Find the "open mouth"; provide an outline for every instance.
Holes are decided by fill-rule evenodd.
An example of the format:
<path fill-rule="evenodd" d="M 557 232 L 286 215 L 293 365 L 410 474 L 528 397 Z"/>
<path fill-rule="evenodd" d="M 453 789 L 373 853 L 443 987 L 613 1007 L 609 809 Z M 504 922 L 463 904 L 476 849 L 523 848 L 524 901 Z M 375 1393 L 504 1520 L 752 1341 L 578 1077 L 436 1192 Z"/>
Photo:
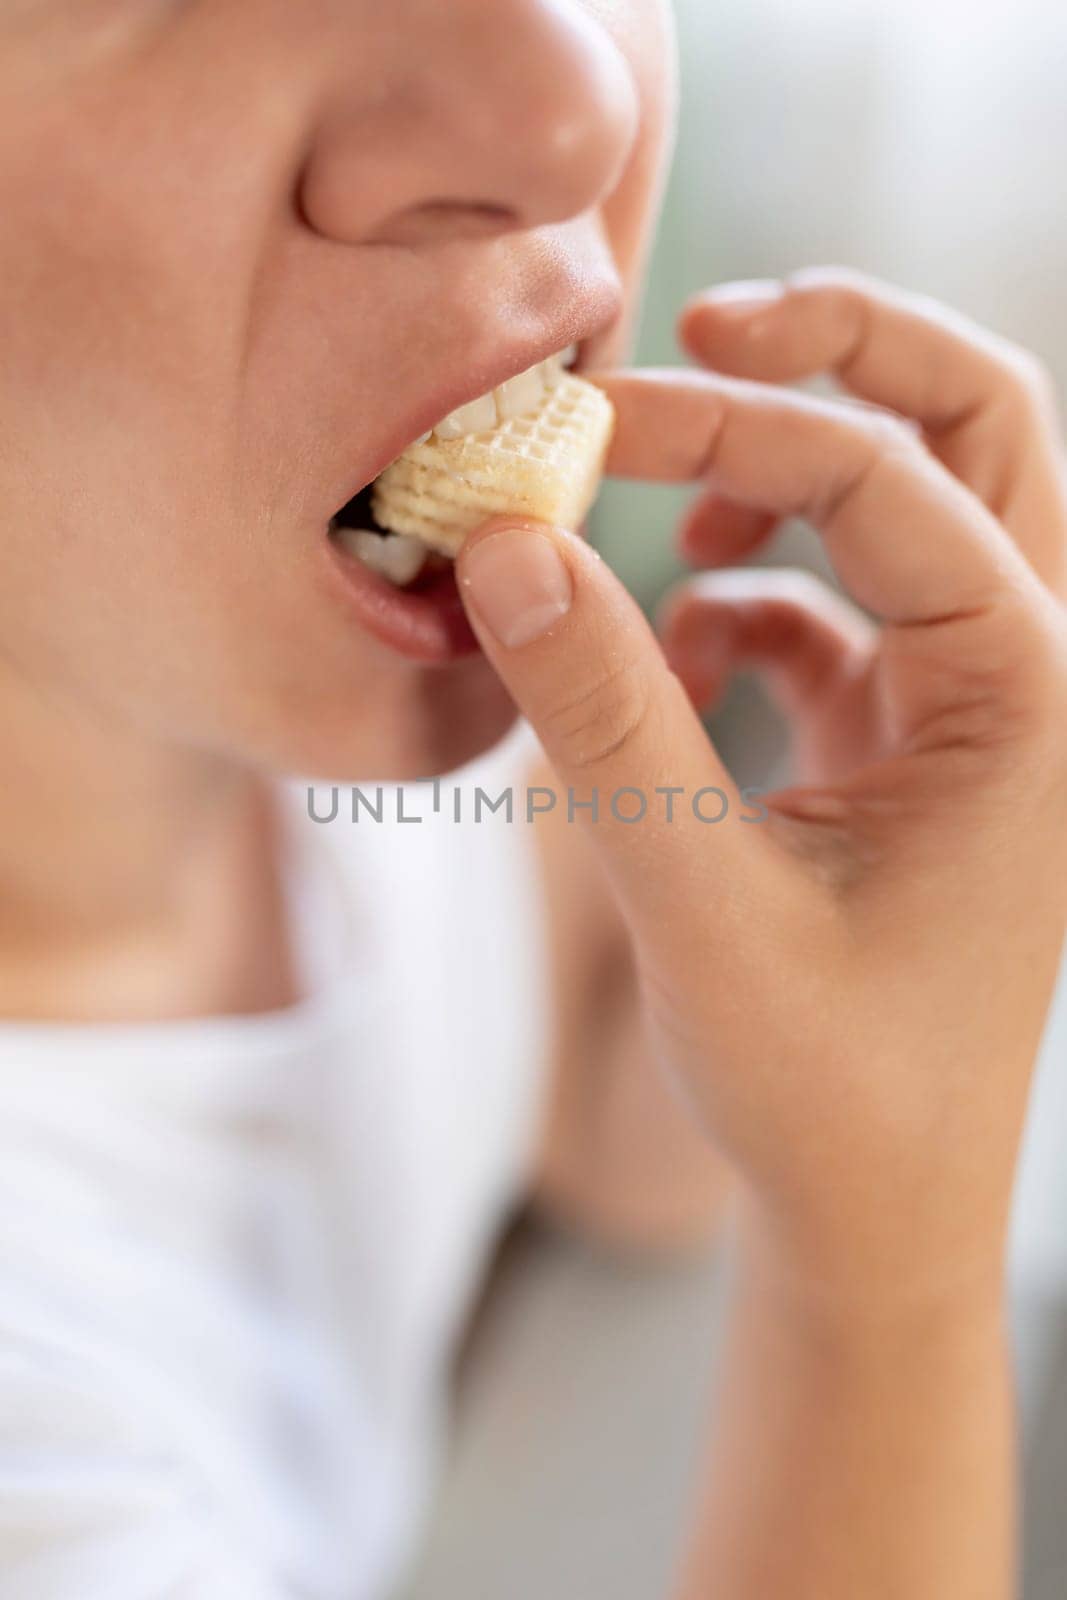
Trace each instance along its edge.
<path fill-rule="evenodd" d="M 451 569 L 452 559 L 416 535 L 392 531 L 382 526 L 375 513 L 375 481 L 362 489 L 337 512 L 330 523 L 330 536 L 337 546 L 371 572 L 396 588 L 411 590 Z M 414 447 L 430 440 L 449 441 L 490 434 L 504 423 L 538 411 L 546 395 L 558 385 L 564 372 L 576 366 L 578 349 L 573 345 L 504 382 L 500 386 L 453 411 L 419 439 L 412 442 Z"/>
<path fill-rule="evenodd" d="M 423 663 L 445 663 L 476 652 L 478 646 L 455 581 L 455 559 L 469 535 L 495 517 L 511 516 L 579 529 L 583 526 L 600 484 L 614 424 L 614 411 L 604 392 L 572 370 L 580 365 L 578 347 L 567 347 L 452 411 L 420 438 L 409 444 L 331 518 L 326 546 L 332 556 L 334 579 L 342 579 L 348 606 L 365 629 L 398 652 Z"/>

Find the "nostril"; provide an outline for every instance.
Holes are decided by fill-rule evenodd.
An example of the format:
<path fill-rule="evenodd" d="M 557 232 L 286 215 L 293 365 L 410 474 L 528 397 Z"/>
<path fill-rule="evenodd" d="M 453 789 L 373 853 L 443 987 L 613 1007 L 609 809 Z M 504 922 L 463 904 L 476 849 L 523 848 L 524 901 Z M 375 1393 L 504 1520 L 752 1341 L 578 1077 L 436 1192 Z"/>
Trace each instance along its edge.
<path fill-rule="evenodd" d="M 436 239 L 489 238 L 515 229 L 520 224 L 516 212 L 509 207 L 491 202 L 440 199 L 424 201 L 391 220 L 378 236 L 384 241 L 396 244 L 432 243 Z"/>

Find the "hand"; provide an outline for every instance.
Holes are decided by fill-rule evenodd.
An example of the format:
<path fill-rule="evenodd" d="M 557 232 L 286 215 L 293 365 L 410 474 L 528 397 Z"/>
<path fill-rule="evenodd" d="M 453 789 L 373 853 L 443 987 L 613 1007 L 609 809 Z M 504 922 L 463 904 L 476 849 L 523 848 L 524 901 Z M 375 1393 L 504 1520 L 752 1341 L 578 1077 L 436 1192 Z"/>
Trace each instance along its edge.
<path fill-rule="evenodd" d="M 786 295 L 776 283 L 739 285 L 695 298 L 681 321 L 682 341 L 697 360 L 721 372 L 762 382 L 788 382 L 828 373 L 861 401 L 916 420 L 932 453 L 995 512 L 1041 578 L 1061 595 L 1067 594 L 1067 542 L 1063 537 L 1064 468 L 1051 384 L 1033 358 L 936 305 L 911 299 L 852 275 L 819 271 L 795 276 Z M 677 587 L 662 606 L 660 632 L 669 659 L 697 704 L 708 710 L 719 700 L 734 669 L 757 669 L 791 725 L 795 772 L 807 781 L 828 782 L 878 756 L 883 720 L 879 697 L 879 635 L 873 622 L 805 572 L 752 569 L 713 574 Z M 755 553 L 776 531 L 779 518 L 761 507 L 729 500 L 714 485 L 696 499 L 679 532 L 679 551 L 694 567 L 723 568 Z"/>
<path fill-rule="evenodd" d="M 658 1054 L 740 1173 L 761 1238 L 791 1274 L 830 1296 L 917 1296 L 999 1279 L 1003 1238 L 1029 1076 L 1055 978 L 1067 912 L 1067 623 L 1059 598 L 1067 524 L 1062 469 L 1046 386 L 1026 359 L 930 307 L 854 281 L 811 278 L 746 308 L 708 296 L 685 314 L 683 336 L 706 359 L 759 378 L 792 378 L 822 366 L 924 430 L 881 413 L 721 376 L 684 371 L 617 375 L 603 380 L 620 413 L 610 469 L 623 476 L 705 482 L 707 496 L 687 527 L 689 548 L 716 553 L 758 537 L 770 518 L 801 514 L 819 529 L 843 587 L 879 622 L 876 630 L 814 590 L 775 592 L 773 578 L 746 576 L 743 588 L 698 588 L 667 619 L 673 655 L 700 648 L 722 676 L 742 661 L 763 664 L 793 710 L 848 706 L 853 730 L 825 759 L 826 781 L 773 794 L 765 826 L 744 823 L 745 807 L 638 609 L 590 549 L 564 530 L 485 528 L 470 540 L 459 560 L 460 584 L 487 654 L 538 733 L 563 786 L 600 795 L 600 821 L 589 824 L 630 927 Z M 709 787 L 724 791 L 730 813 L 718 827 L 697 820 L 690 799 Z M 623 787 L 642 791 L 649 811 L 636 825 L 613 816 L 608 800 Z M 656 790 L 683 790 L 669 822 Z"/>

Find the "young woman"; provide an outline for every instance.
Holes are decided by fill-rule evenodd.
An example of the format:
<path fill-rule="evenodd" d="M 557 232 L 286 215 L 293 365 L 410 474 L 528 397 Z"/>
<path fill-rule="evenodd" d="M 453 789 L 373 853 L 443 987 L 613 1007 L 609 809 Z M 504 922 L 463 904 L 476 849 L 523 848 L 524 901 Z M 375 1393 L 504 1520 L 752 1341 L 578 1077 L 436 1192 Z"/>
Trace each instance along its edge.
<path fill-rule="evenodd" d="M 672 120 L 669 22 L 658 0 L 15 0 L 0 11 L 2 277 L 0 682 L 7 774 L 0 803 L 1 1208 L 0 1541 L 4 1592 L 20 1596 L 383 1596 L 417 1528 L 448 1353 L 496 1221 L 527 1177 L 547 1202 L 618 1237 L 691 1238 L 714 1218 L 724 1155 L 738 1195 L 740 1283 L 712 1462 L 684 1596 L 1006 1596 L 1013 1592 L 1011 1411 L 1001 1307 L 1004 1225 L 1028 1081 L 1063 942 L 1067 796 L 1064 478 L 1053 403 L 1035 362 L 937 308 L 837 273 L 707 294 L 685 310 L 681 338 L 702 370 L 614 375 L 630 328 Z M 612 472 L 704 484 L 682 541 L 695 566 L 728 566 L 798 512 L 818 526 L 853 606 L 780 574 L 704 573 L 669 601 L 660 642 L 575 530 L 492 525 L 471 538 L 450 578 L 398 590 L 365 568 L 336 534 L 335 514 L 410 441 L 450 411 L 575 342 L 619 409 Z M 368 846 L 294 816 L 282 777 L 413 780 L 452 769 L 498 742 L 519 708 L 541 739 L 559 793 L 657 797 L 638 826 L 603 807 L 536 828 L 544 903 L 526 870 L 524 829 L 399 828 Z M 694 711 L 742 664 L 759 666 L 795 721 L 800 780 L 752 826 Z M 826 371 L 871 406 L 816 402 L 777 386 Z M 552 1084 L 538 1091 L 539 972 L 552 980 Z M 729 815 L 712 827 L 692 797 L 717 789 Z"/>

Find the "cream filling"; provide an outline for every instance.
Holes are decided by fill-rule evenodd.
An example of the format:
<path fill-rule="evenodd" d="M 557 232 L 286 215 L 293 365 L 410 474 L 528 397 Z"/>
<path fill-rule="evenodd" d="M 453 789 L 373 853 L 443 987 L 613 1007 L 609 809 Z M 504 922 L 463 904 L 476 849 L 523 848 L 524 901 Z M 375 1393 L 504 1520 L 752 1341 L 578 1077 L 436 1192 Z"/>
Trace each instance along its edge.
<path fill-rule="evenodd" d="M 431 431 L 412 443 L 424 443 L 432 436 L 447 441 L 491 431 L 507 420 L 534 412 L 539 408 L 546 392 L 558 385 L 563 371 L 573 366 L 577 358 L 577 346 L 570 346 L 447 415 Z M 408 586 L 419 576 L 431 552 L 420 540 L 400 534 L 381 535 L 371 530 L 337 527 L 335 536 L 345 550 L 370 569 L 398 587 Z"/>

